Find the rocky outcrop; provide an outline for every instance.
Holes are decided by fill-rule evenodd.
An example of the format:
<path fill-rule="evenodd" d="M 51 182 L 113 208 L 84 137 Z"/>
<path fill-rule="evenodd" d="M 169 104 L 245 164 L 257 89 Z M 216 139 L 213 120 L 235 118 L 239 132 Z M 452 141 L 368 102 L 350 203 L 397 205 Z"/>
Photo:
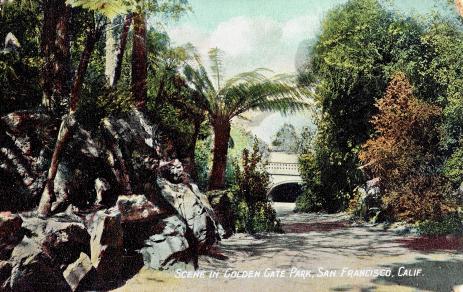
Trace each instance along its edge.
<path fill-rule="evenodd" d="M 213 210 L 204 194 L 201 193 L 196 185 L 192 184 L 174 184 L 165 179 L 161 178 L 158 181 L 162 196 L 168 201 L 181 217 L 185 219 L 187 226 L 191 229 L 200 249 L 209 247 L 216 243 L 220 237 L 218 225 L 215 220 Z"/>
<path fill-rule="evenodd" d="M 82 221 L 76 216 L 69 215 L 62 213 L 46 220 L 40 219 L 33 216 L 22 217 L 23 221 L 22 227 L 25 231 L 25 235 L 13 250 L 11 256 L 7 261 L 11 267 L 11 271 L 8 277 L 3 283 L 4 289 L 10 289 L 14 291 L 69 291 L 70 287 L 63 276 L 63 270 L 77 259 L 82 252 L 89 253 L 89 236 Z"/>
<path fill-rule="evenodd" d="M 16 215 L 0 212 L 0 285 L 4 285 L 4 290 L 27 291 L 64 291 L 86 289 L 108 290 L 104 283 L 117 284 L 117 278 L 127 273 L 127 262 L 140 262 L 149 268 L 160 269 L 179 267 L 192 269 L 197 267 L 198 254 L 207 252 L 220 238 L 223 233 L 208 199 L 189 178 L 179 160 L 160 161 L 158 140 L 155 126 L 147 120 L 142 112 L 135 110 L 123 114 L 103 119 L 99 125 L 88 126 L 84 121 L 77 121 L 73 127 L 72 134 L 63 151 L 58 167 L 54 188 L 57 198 L 52 205 L 52 216 L 46 219 L 38 218 L 35 213 L 28 211 Z M 50 118 L 36 114 L 30 113 L 19 118 L 15 114 L 1 120 L 0 128 L 0 175 L 7 173 L 8 182 L 0 186 L 0 208 L 4 208 L 1 199 L 10 204 L 5 207 L 15 211 L 28 210 L 37 204 L 39 195 L 43 189 L 51 153 L 56 137 L 57 125 Z M 35 120 L 35 132 L 45 131 L 43 137 L 30 135 Z M 21 203 L 32 199 L 33 203 L 23 208 Z M 21 192 L 20 201 L 13 200 Z"/>
<path fill-rule="evenodd" d="M 375 178 L 366 182 L 365 186 L 357 187 L 354 191 L 356 200 L 354 213 L 365 220 L 382 221 L 381 215 L 382 211 L 381 192 L 379 185 L 380 181 L 379 178 Z"/>
<path fill-rule="evenodd" d="M 197 264 L 197 256 L 192 249 L 191 243 L 188 240 L 188 228 L 182 219 L 176 215 L 175 215 L 162 220 L 157 227 L 162 230 L 162 231 L 152 235 L 144 241 L 144 245 L 139 251 L 142 256 L 146 267 L 154 269 L 183 268 L 190 267 L 195 267 Z"/>

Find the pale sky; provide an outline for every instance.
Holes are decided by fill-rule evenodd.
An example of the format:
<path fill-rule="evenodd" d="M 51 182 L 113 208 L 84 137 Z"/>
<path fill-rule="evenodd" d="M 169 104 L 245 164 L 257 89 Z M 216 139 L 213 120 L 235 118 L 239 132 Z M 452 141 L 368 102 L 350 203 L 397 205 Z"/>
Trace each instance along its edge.
<path fill-rule="evenodd" d="M 323 17 L 329 9 L 346 2 L 346 0 L 190 0 L 193 11 L 183 17 L 177 22 L 167 26 L 167 31 L 174 45 L 182 45 L 190 42 L 196 47 L 203 57 L 203 61 L 207 61 L 207 51 L 211 48 L 217 47 L 224 51 L 225 74 L 229 77 L 241 72 L 250 71 L 257 68 L 267 68 L 277 73 L 294 73 L 296 66 L 296 52 L 303 41 L 314 39 L 320 31 L 320 24 Z M 309 124 L 308 117 L 302 114 L 283 117 L 278 112 L 263 120 L 260 126 L 250 129 L 260 138 L 268 142 L 272 134 L 279 129 L 283 123 L 289 122 L 298 127 Z M 395 0 L 393 6 L 404 14 L 430 12 L 436 4 L 446 0 Z"/>

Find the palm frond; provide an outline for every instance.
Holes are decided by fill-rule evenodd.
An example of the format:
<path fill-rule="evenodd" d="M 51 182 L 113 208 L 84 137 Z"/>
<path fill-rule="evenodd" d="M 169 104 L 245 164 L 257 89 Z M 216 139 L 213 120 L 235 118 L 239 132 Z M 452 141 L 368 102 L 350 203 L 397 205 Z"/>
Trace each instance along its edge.
<path fill-rule="evenodd" d="M 217 86 L 214 86 L 206 70 L 202 64 L 198 54 L 193 54 L 197 64 L 194 67 L 190 65 L 185 66 L 184 74 L 192 89 L 198 95 L 197 99 L 198 105 L 208 112 L 211 117 L 216 116 L 225 117 L 229 119 L 240 115 L 249 110 L 274 111 L 279 111 L 285 113 L 306 109 L 312 107 L 312 100 L 308 98 L 314 95 L 306 87 L 298 86 L 293 75 L 281 74 L 275 75 L 271 78 L 267 77 L 271 71 L 267 69 L 260 68 L 250 72 L 241 73 L 226 81 L 222 87 L 223 69 L 223 64 L 220 50 L 216 49 L 209 50 L 209 56 L 212 62 L 211 70 L 213 75 L 217 80 Z"/>
<path fill-rule="evenodd" d="M 230 117 L 236 116 L 253 109 L 268 111 L 280 111 L 284 113 L 297 111 L 305 108 L 309 108 L 312 104 L 310 97 L 311 95 L 309 91 L 306 87 L 297 87 L 292 81 L 291 76 L 284 75 L 280 75 L 272 79 L 266 79 L 260 82 L 251 82 L 239 83 L 227 90 L 227 96 L 226 96 Z"/>
<path fill-rule="evenodd" d="M 206 111 L 212 111 L 213 107 L 210 102 L 209 98 L 208 98 L 210 90 L 199 72 L 192 67 L 192 66 L 188 64 L 184 66 L 183 74 L 187 83 L 191 89 L 191 94 L 197 104 L 197 106 L 201 108 Z"/>
<path fill-rule="evenodd" d="M 227 80 L 221 91 L 225 91 L 229 88 L 239 83 L 250 82 L 261 82 L 267 79 L 268 77 L 263 73 L 270 73 L 274 72 L 269 69 L 263 68 L 259 68 L 252 71 L 248 72 L 241 73 Z"/>
<path fill-rule="evenodd" d="M 217 91 L 220 91 L 222 79 L 224 78 L 223 54 L 223 53 L 224 52 L 217 48 L 212 48 L 214 49 L 210 49 L 208 53 L 211 64 L 210 69 L 211 67 L 212 75 L 215 79 L 217 84 Z"/>

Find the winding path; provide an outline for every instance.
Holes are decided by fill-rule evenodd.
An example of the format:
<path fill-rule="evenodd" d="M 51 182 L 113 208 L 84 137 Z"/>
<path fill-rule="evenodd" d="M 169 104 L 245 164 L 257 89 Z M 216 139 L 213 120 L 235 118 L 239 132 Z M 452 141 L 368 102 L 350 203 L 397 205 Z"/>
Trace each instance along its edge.
<path fill-rule="evenodd" d="M 285 234 L 260 234 L 253 236 L 242 234 L 237 234 L 221 243 L 221 249 L 229 259 L 224 261 L 207 257 L 200 258 L 200 270 L 219 271 L 220 276 L 216 279 L 203 278 L 183 279 L 176 278 L 175 272 L 164 272 L 143 270 L 123 286 L 120 291 L 261 291 L 443 291 L 452 291 L 456 285 L 463 285 L 463 248 L 462 239 L 445 237 L 437 238 L 428 238 L 400 235 L 383 227 L 351 222 L 345 214 L 296 214 L 291 211 L 295 204 L 287 203 L 274 203 L 282 224 Z M 233 277 L 225 278 L 223 274 L 231 275 L 235 271 L 235 276 L 243 276 L 243 271 L 248 271 L 248 276 L 253 276 L 250 271 L 260 271 L 260 277 L 242 278 Z M 390 269 L 390 275 L 380 276 L 369 276 L 366 269 L 385 272 Z M 284 277 L 278 277 L 282 271 L 286 271 Z M 359 273 L 367 273 L 362 278 Z"/>

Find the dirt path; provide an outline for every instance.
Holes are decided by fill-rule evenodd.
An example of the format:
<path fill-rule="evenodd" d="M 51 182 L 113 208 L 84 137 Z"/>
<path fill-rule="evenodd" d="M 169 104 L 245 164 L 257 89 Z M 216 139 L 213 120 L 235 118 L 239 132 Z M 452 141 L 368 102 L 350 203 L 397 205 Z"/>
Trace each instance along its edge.
<path fill-rule="evenodd" d="M 294 205 L 277 203 L 275 207 L 282 221 L 285 234 L 261 234 L 253 236 L 242 234 L 237 234 L 221 243 L 221 249 L 229 259 L 224 261 L 206 257 L 200 259 L 200 269 L 206 271 L 203 278 L 181 279 L 173 272 L 164 272 L 143 270 L 123 286 L 119 291 L 303 291 L 452 291 L 456 285 L 463 285 L 463 267 L 462 240 L 457 238 L 426 238 L 398 235 L 379 226 L 353 224 L 345 214 L 295 214 L 291 211 Z M 220 276 L 216 279 L 209 279 L 209 271 L 218 271 Z M 385 276 L 367 275 L 376 272 Z M 192 276 L 202 276 L 198 273 Z"/>

